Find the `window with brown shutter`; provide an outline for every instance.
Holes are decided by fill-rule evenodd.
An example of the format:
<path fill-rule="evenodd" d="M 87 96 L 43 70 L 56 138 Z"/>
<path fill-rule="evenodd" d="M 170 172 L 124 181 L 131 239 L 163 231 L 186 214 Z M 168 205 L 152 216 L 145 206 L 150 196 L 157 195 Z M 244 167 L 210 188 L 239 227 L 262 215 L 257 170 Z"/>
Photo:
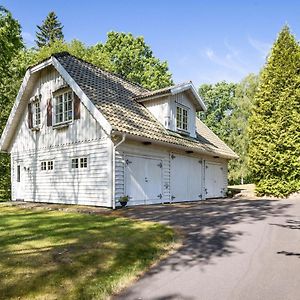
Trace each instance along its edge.
<path fill-rule="evenodd" d="M 80 100 L 78 96 L 74 93 L 74 119 L 80 119 Z"/>
<path fill-rule="evenodd" d="M 52 103 L 51 99 L 48 99 L 47 104 L 47 124 L 48 128 L 50 126 L 52 126 Z"/>
<path fill-rule="evenodd" d="M 33 128 L 33 118 L 32 109 L 32 105 L 30 102 L 28 105 L 28 128 L 31 129 Z"/>

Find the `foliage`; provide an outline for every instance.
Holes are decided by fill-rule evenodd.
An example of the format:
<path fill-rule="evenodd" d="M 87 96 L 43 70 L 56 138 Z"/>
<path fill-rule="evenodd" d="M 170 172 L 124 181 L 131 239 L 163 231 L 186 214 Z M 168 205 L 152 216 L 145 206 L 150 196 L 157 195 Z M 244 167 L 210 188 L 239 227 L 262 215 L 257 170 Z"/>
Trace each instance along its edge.
<path fill-rule="evenodd" d="M 18 52 L 23 47 L 23 43 L 21 35 L 21 28 L 17 20 L 14 19 L 9 11 L 4 8 L 5 7 L 0 6 L 0 74 L 1 72 L 0 81 L 0 135 L 1 135 L 7 120 L 14 98 L 16 94 L 15 83 L 13 80 L 16 70 L 15 70 L 13 62 Z M 9 193 L 10 187 L 10 161 L 7 154 L 0 153 L 0 182 L 1 198 L 9 199 L 10 197 Z"/>
<path fill-rule="evenodd" d="M 38 30 L 36 33 L 36 43 L 39 48 L 46 47 L 44 46 L 49 46 L 54 42 L 58 40 L 63 40 L 64 36 L 62 31 L 63 27 L 55 13 L 55 12 L 51 11 L 48 15 L 41 26 L 37 26 Z"/>
<path fill-rule="evenodd" d="M 18 51 L 20 49 L 24 46 L 23 45 L 21 34 L 21 28 L 17 20 L 14 19 L 9 11 L 2 6 L 0 6 L 0 65 L 0 74 L 1 72 L 0 80 L 0 84 L 3 84 L 2 79 L 3 81 L 3 74 L 6 75 L 8 70 L 7 66 Z"/>
<path fill-rule="evenodd" d="M 59 211 L 21 209 L 16 207 L 0 204 L 0 241 L 2 254 L 0 258 L 1 271 L 0 276 L 0 291 L 1 299 L 108 299 L 110 295 L 117 292 L 132 282 L 135 278 L 174 246 L 175 233 L 172 229 L 160 224 L 130 220 L 125 218 L 65 212 Z"/>
<path fill-rule="evenodd" d="M 230 128 L 229 124 L 233 108 L 233 100 L 235 96 L 236 84 L 223 81 L 215 84 L 204 84 L 200 86 L 198 91 L 200 95 L 203 99 L 207 107 L 207 111 L 200 114 L 200 119 L 216 134 L 223 140 L 227 142 L 230 134 Z"/>
<path fill-rule="evenodd" d="M 135 38 L 132 34 L 128 34 L 115 32 L 109 32 L 106 43 L 102 44 L 99 43 L 90 49 L 91 56 L 90 57 L 90 61 L 95 64 L 104 67 L 108 70 L 118 74 L 131 81 L 138 83 L 151 90 L 162 88 L 172 84 L 171 74 L 168 71 L 168 67 L 166 62 L 162 62 L 157 58 L 153 56 L 153 52 L 145 42 L 143 37 L 139 37 Z M 104 59 L 105 64 L 98 59 Z"/>
<path fill-rule="evenodd" d="M 250 74 L 236 85 L 235 96 L 232 100 L 232 114 L 229 122 L 230 124 L 230 135 L 228 138 L 228 145 L 239 155 L 239 159 L 230 161 L 229 166 L 229 178 L 230 182 L 243 184 L 246 183 L 251 182 L 251 178 L 248 165 L 248 152 L 249 148 L 248 125 L 249 118 L 251 114 L 255 94 L 257 90 L 259 78 L 257 75 Z"/>
<path fill-rule="evenodd" d="M 286 25 L 280 33 L 272 48 L 271 53 L 261 74 L 261 79 L 255 99 L 253 113 L 250 118 L 249 125 L 250 149 L 249 147 L 250 166 L 254 180 L 257 186 L 257 192 L 262 195 L 286 196 L 292 193 L 300 190 L 300 121 L 300 80 L 299 76 L 300 64 L 300 52 L 299 45 L 294 36 L 290 33 L 289 29 Z"/>

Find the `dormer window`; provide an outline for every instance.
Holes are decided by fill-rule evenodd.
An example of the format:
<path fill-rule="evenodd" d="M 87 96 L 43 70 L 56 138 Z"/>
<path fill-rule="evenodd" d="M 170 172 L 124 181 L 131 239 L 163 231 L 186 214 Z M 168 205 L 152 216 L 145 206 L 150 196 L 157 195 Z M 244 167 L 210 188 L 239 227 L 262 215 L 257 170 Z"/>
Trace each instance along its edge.
<path fill-rule="evenodd" d="M 72 91 L 69 91 L 62 93 L 55 96 L 54 117 L 54 124 L 56 125 L 68 122 L 73 120 L 73 93 Z"/>
<path fill-rule="evenodd" d="M 188 131 L 188 109 L 183 107 L 184 106 L 177 106 L 176 117 L 176 124 L 177 130 Z"/>

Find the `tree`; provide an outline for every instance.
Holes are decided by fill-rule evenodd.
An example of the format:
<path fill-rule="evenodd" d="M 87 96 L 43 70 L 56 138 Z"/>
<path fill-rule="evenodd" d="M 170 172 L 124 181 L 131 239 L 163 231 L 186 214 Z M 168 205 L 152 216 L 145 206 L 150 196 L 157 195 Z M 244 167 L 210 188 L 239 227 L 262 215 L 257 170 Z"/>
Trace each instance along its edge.
<path fill-rule="evenodd" d="M 43 48 L 42 47 L 51 45 L 54 41 L 61 40 L 61 42 L 64 38 L 63 32 L 62 31 L 63 27 L 55 13 L 55 12 L 51 11 L 48 15 L 41 26 L 37 26 L 38 30 L 36 33 L 36 43 L 39 48 Z"/>
<path fill-rule="evenodd" d="M 300 97 L 300 80 L 299 76 L 300 64 L 300 52 L 299 45 L 286 25 L 280 33 L 272 48 L 270 55 L 264 68 L 261 74 L 261 79 L 254 103 L 254 109 L 249 121 L 249 130 L 250 146 L 249 151 L 250 167 L 256 186 L 258 194 L 264 195 L 285 196 L 300 190 Z"/>
<path fill-rule="evenodd" d="M 139 37 L 135 38 L 132 34 L 128 34 L 115 32 L 109 32 L 107 40 L 104 44 L 98 44 L 90 48 L 90 61 L 95 64 L 101 67 L 118 74 L 131 81 L 138 83 L 151 90 L 162 88 L 172 84 L 171 75 L 168 70 L 168 66 L 166 62 L 161 62 L 158 58 L 154 57 L 152 50 L 150 48 L 145 42 L 143 37 Z"/>
<path fill-rule="evenodd" d="M 0 74 L 1 72 L 0 81 L 0 85 L 2 80 L 7 74 L 8 70 L 7 66 L 8 66 L 12 59 L 16 54 L 23 46 L 21 34 L 21 27 L 18 22 L 18 21 L 13 18 L 11 14 L 7 9 L 0 5 Z"/>
<path fill-rule="evenodd" d="M 236 84 L 223 81 L 213 85 L 211 84 L 204 84 L 199 87 L 199 94 L 205 102 L 207 107 L 207 112 L 199 114 L 201 120 L 223 140 L 227 142 L 230 134 L 230 130 L 229 121 L 230 120 L 233 108 L 233 100 L 235 96 Z"/>
<path fill-rule="evenodd" d="M 20 50 L 23 46 L 21 35 L 21 28 L 18 22 L 14 19 L 9 11 L 2 6 L 0 6 L 0 74 L 1 72 L 0 81 L 0 136 L 2 133 L 5 125 L 13 103 L 13 100 L 16 94 L 15 86 L 13 80 L 14 74 L 14 70 L 12 62 Z M 8 155 L 0 153 L 0 198 L 9 199 L 10 179 L 10 164 Z"/>
<path fill-rule="evenodd" d="M 228 138 L 228 143 L 235 152 L 239 155 L 239 159 L 230 161 L 229 166 L 229 181 L 233 183 L 240 183 L 242 184 L 251 182 L 251 178 L 248 165 L 248 160 L 249 142 L 248 131 L 249 119 L 253 106 L 254 98 L 258 88 L 259 76 L 252 74 L 250 74 L 236 85 L 235 94 L 232 103 L 232 114 L 229 122 L 230 124 L 230 135 Z"/>

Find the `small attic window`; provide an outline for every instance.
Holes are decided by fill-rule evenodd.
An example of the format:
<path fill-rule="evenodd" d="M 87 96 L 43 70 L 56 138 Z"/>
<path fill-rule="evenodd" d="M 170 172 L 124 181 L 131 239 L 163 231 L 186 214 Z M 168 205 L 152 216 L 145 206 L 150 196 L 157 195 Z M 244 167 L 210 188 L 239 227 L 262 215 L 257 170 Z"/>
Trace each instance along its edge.
<path fill-rule="evenodd" d="M 176 115 L 176 124 L 177 130 L 182 130 L 187 132 L 188 130 L 188 109 L 181 106 L 177 106 Z"/>

